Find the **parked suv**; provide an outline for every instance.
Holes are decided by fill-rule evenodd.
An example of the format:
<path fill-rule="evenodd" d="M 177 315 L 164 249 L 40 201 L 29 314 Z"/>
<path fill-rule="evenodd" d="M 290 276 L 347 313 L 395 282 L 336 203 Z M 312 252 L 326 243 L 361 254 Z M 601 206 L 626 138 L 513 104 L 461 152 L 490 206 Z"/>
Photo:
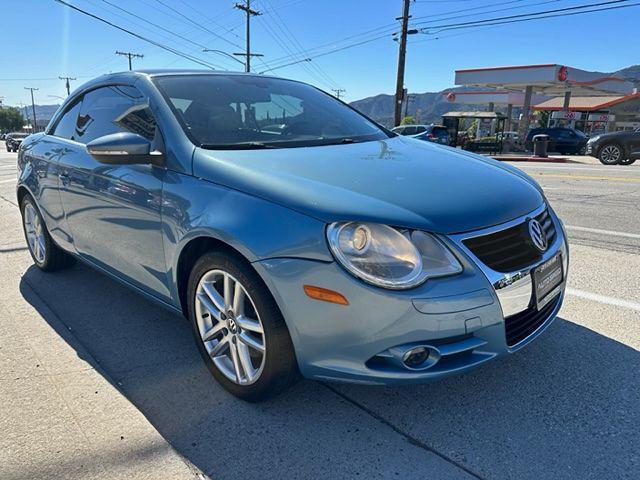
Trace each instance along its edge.
<path fill-rule="evenodd" d="M 23 139 L 27 137 L 27 134 L 21 133 L 8 133 L 5 138 L 5 142 L 6 148 L 8 152 L 17 152 L 21 144 Z"/>
<path fill-rule="evenodd" d="M 571 128 L 556 127 L 552 128 L 535 128 L 530 130 L 526 138 L 525 147 L 528 150 L 533 150 L 532 138 L 536 135 L 543 134 L 550 136 L 550 141 L 548 147 L 548 151 L 555 152 L 562 154 L 580 154 L 586 146 L 588 138 L 582 131 Z"/>
<path fill-rule="evenodd" d="M 393 132 L 404 136 L 410 136 L 417 139 L 428 141 L 445 145 L 450 145 L 450 136 L 447 128 L 443 126 L 433 125 L 402 125 L 392 129 Z"/>
<path fill-rule="evenodd" d="M 640 156 L 640 127 L 634 131 L 628 131 L 614 132 L 595 136 L 587 141 L 586 154 L 598 158 L 600 162 L 606 165 L 613 165 L 617 164 L 626 165 L 632 165 Z"/>
<path fill-rule="evenodd" d="M 61 105 L 45 132 L 29 136 L 19 151 L 17 193 L 27 245 L 35 265 L 44 271 L 60 270 L 77 258 L 190 319 L 197 347 L 210 371 L 222 386 L 243 399 L 257 401 L 282 390 L 301 374 L 310 378 L 373 384 L 420 383 L 467 371 L 529 344 L 553 321 L 564 299 L 569 254 L 563 227 L 536 181 L 518 169 L 492 159 L 394 135 L 328 94 L 300 82 L 260 75 L 187 71 L 148 71 L 105 75 L 82 86 Z"/>

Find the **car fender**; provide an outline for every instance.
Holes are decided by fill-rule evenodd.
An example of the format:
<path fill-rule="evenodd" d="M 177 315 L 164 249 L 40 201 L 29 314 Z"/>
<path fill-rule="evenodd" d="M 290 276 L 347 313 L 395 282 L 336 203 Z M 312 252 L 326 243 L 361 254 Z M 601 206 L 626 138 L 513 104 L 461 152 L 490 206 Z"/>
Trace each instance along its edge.
<path fill-rule="evenodd" d="M 179 265 L 182 252 L 195 239 L 206 238 L 221 242 L 237 251 L 249 262 L 275 258 L 301 258 L 324 262 L 334 261 L 325 239 L 325 223 L 319 220 L 264 199 L 198 178 L 167 171 L 162 203 L 162 229 L 165 259 L 168 270 L 169 285 L 173 298 L 178 299 Z"/>

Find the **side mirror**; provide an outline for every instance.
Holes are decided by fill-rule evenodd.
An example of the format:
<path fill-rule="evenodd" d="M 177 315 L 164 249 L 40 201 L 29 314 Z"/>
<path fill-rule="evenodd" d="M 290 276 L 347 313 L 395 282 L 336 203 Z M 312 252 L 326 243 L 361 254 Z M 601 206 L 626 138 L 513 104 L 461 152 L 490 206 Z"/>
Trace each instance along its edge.
<path fill-rule="evenodd" d="M 128 132 L 121 132 L 100 137 L 93 140 L 86 145 L 87 152 L 99 162 L 107 164 L 119 164 L 123 165 L 140 164 L 148 164 L 161 165 L 163 161 L 163 156 L 161 152 L 151 151 L 151 142 L 140 135 Z"/>

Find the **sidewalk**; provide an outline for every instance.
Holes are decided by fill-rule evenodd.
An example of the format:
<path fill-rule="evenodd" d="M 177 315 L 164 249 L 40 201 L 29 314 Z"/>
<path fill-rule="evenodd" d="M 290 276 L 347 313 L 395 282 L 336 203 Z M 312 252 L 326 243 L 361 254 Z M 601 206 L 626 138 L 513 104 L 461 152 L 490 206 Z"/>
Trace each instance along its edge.
<path fill-rule="evenodd" d="M 0 351 L 0 476 L 3 480 L 24 479 L 197 479 L 205 477 L 173 449 L 148 421 L 111 383 L 94 358 L 83 348 L 74 335 L 29 285 L 22 275 L 32 264 L 19 227 L 20 221 L 17 207 L 7 202 L 14 198 L 0 198 Z"/>

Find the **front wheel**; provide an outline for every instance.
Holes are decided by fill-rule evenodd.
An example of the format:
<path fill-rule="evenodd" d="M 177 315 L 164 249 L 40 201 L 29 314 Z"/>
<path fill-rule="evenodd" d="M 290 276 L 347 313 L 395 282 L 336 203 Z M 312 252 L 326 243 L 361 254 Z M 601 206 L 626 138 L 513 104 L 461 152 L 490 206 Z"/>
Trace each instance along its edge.
<path fill-rule="evenodd" d="M 602 164 L 607 165 L 615 165 L 620 163 L 623 158 L 623 151 L 621 147 L 617 144 L 605 144 L 600 150 L 598 154 L 598 158 Z"/>
<path fill-rule="evenodd" d="M 190 275 L 188 291 L 188 312 L 193 328 L 198 348 L 206 364 L 217 381 L 229 392 L 246 401 L 261 401 L 286 389 L 297 377 L 297 366 L 291 338 L 279 308 L 266 286 L 250 265 L 239 256 L 222 252 L 209 252 L 197 261 Z"/>
<path fill-rule="evenodd" d="M 635 163 L 636 159 L 629 158 L 625 158 L 620 161 L 620 165 L 622 165 L 626 166 L 631 165 L 634 163 Z"/>

